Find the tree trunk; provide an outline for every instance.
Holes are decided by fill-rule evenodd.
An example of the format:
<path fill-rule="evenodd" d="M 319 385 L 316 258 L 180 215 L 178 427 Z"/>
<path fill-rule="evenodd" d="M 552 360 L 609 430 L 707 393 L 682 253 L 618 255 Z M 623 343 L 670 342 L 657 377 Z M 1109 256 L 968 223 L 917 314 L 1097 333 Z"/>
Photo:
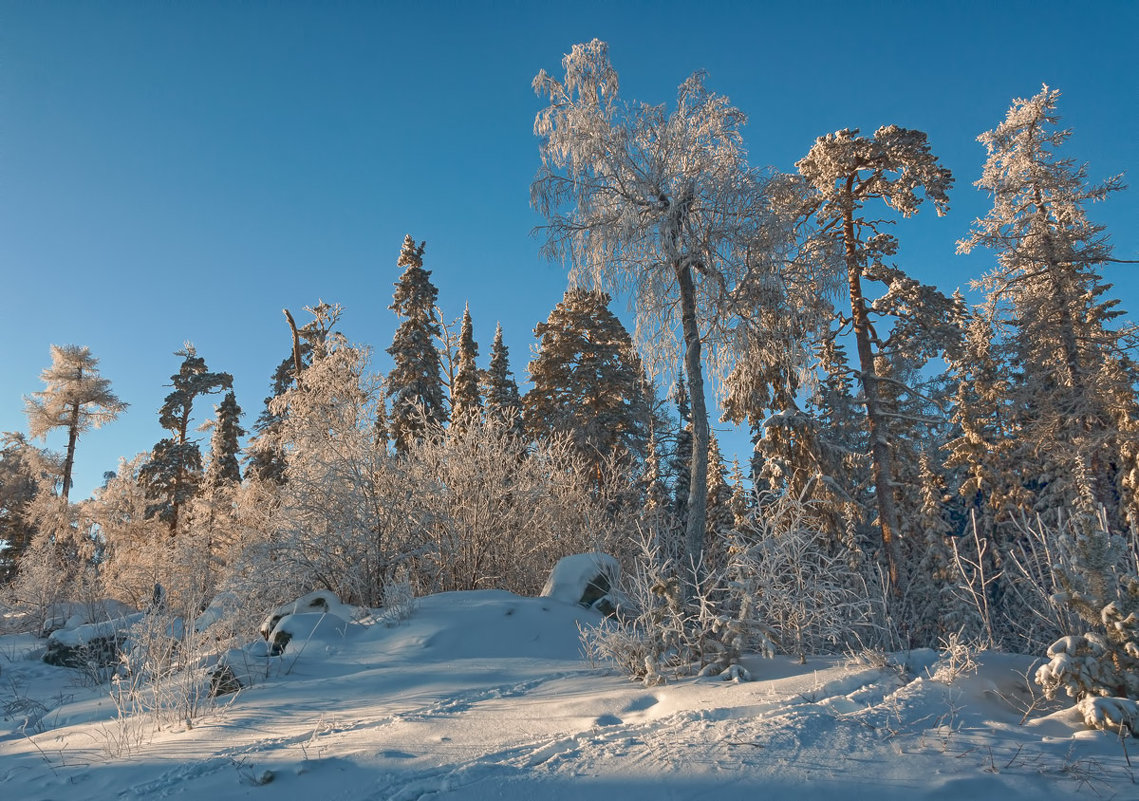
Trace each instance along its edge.
<path fill-rule="evenodd" d="M 701 357 L 701 342 L 696 319 L 695 287 L 691 269 L 688 265 L 674 265 L 680 291 L 682 331 L 685 345 L 684 360 L 691 405 L 693 438 L 688 505 L 688 514 L 685 537 L 687 555 L 695 571 L 701 565 L 706 524 L 708 451 L 709 435 Z M 694 573 L 694 581 L 699 577 Z"/>
<path fill-rule="evenodd" d="M 870 336 L 870 321 L 861 287 L 862 267 L 858 252 L 851 200 L 843 211 L 843 233 L 853 324 L 859 359 L 860 375 L 865 401 L 880 531 L 892 590 L 896 594 L 900 593 L 896 536 L 898 528 L 898 518 L 893 488 L 892 456 L 885 428 Z"/>
<path fill-rule="evenodd" d="M 80 405 L 77 400 L 73 405 L 68 426 L 68 442 L 62 478 L 62 498 L 66 503 L 69 498 L 69 493 L 71 486 L 75 452 L 79 425 Z"/>

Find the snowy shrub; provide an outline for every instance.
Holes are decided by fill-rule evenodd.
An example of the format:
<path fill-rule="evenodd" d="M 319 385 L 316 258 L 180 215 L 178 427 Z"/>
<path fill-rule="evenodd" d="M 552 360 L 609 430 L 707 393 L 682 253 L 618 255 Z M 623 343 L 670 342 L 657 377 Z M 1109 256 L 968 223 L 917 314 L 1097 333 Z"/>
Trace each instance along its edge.
<path fill-rule="evenodd" d="M 980 649 L 977 644 L 965 640 L 959 632 L 950 634 L 942 640 L 942 647 L 938 661 L 930 674 L 931 680 L 947 684 L 952 684 L 960 677 L 976 673 L 979 667 L 977 660 L 977 654 Z"/>
<path fill-rule="evenodd" d="M 613 552 L 609 549 L 626 540 L 622 503 L 622 471 L 611 465 L 598 472 L 591 470 L 566 437 L 556 435 L 529 445 L 507 422 L 492 418 L 459 431 L 436 429 L 410 450 L 404 464 L 413 477 L 417 492 L 433 491 L 432 514 L 423 520 L 428 547 L 415 561 L 416 571 L 428 585 L 421 587 L 425 592 L 499 588 L 525 595 L 537 595 L 550 568 L 562 556 L 594 550 Z"/>
<path fill-rule="evenodd" d="M 720 675 L 726 678 L 747 678 L 747 673 L 739 664 L 740 655 L 749 649 L 770 652 L 770 643 L 762 627 L 752 616 L 753 608 L 745 598 L 732 614 L 722 600 L 726 597 L 724 573 L 705 574 L 701 566 L 684 570 L 673 560 L 665 556 L 659 538 L 649 533 L 642 533 L 639 554 L 633 570 L 627 573 L 621 594 L 623 604 L 617 608 L 617 620 L 583 630 L 583 644 L 587 655 L 595 661 L 612 663 L 624 673 L 649 685 L 659 684 L 671 678 L 690 675 Z"/>
<path fill-rule="evenodd" d="M 842 546 L 825 537 L 812 522 L 810 502 L 785 494 L 764 496 L 735 534 L 729 553 L 730 592 L 741 614 L 746 606 L 748 619 L 761 622 L 776 649 L 803 660 L 809 655 L 840 652 L 856 642 L 855 635 L 871 626 L 874 609 L 867 597 L 854 589 L 865 584 Z"/>
<path fill-rule="evenodd" d="M 1098 518 L 1076 517 L 1062 522 L 1056 533 L 1058 560 L 1053 569 L 1058 592 L 1052 598 L 1054 605 L 1073 611 L 1089 629 L 1081 633 L 1062 637 L 1051 645 L 1047 652 L 1050 661 L 1038 669 L 1035 679 L 1050 699 L 1062 690 L 1076 701 L 1088 725 L 1097 728 L 1131 728 L 1135 720 L 1135 700 L 1139 698 L 1139 557 L 1133 537 L 1130 543 L 1109 532 L 1106 520 L 1102 514 Z"/>
<path fill-rule="evenodd" d="M 382 596 L 383 604 L 380 617 L 386 626 L 393 626 L 411 617 L 415 608 L 415 594 L 407 568 L 401 565 L 395 572 L 395 576 L 384 585 Z"/>

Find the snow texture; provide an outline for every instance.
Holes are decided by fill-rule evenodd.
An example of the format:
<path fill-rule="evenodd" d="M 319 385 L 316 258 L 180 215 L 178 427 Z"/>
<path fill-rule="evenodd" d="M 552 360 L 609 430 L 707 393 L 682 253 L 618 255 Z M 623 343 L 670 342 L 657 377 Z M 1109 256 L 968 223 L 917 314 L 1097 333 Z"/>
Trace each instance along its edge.
<path fill-rule="evenodd" d="M 254 683 L 186 724 L 120 717 L 104 686 L 79 686 L 74 670 L 46 665 L 38 658 L 43 643 L 30 635 L 0 636 L 0 797 L 24 801 L 189 798 L 309 801 L 314 798 L 455 801 L 616 798 L 626 801 L 796 799 L 886 800 L 1135 798 L 1135 776 L 1116 734 L 1087 730 L 1078 709 L 1037 709 L 1025 723 L 1030 658 L 982 653 L 976 672 L 945 683 L 928 680 L 938 661 L 932 651 L 901 653 L 887 660 L 744 658 L 753 682 L 690 679 L 649 689 L 584 661 L 579 654 L 579 625 L 597 624 L 600 614 L 549 598 L 525 598 L 497 590 L 422 597 L 412 617 L 392 628 L 367 618 L 316 632 L 303 650 L 266 658 L 260 639 L 262 671 Z"/>

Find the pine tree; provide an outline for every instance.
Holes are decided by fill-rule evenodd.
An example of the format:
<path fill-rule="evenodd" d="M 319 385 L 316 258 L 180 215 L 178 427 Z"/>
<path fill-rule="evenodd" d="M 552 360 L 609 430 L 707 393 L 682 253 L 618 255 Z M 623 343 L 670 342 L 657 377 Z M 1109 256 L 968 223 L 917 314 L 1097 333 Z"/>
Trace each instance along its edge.
<path fill-rule="evenodd" d="M 203 358 L 199 356 L 191 343 L 174 354 L 183 357 L 179 372 L 172 376 L 173 390 L 166 398 L 159 412 L 159 424 L 173 435 L 156 443 L 150 459 L 141 469 L 140 476 L 151 502 L 147 512 L 168 524 L 171 535 L 178 534 L 181 509 L 198 493 L 201 480 L 201 454 L 197 442 L 188 436 L 194 401 L 200 396 L 230 389 L 233 381 L 231 374 L 210 372 Z"/>
<path fill-rule="evenodd" d="M 497 327 L 492 347 L 489 367 L 484 376 L 487 417 L 502 423 L 507 423 L 515 435 L 522 435 L 522 403 L 517 382 L 510 371 L 508 347 L 504 344 L 501 323 Z"/>
<path fill-rule="evenodd" d="M 97 367 L 99 361 L 90 354 L 89 348 L 72 345 L 59 346 L 51 345 L 52 366 L 43 371 L 41 376 L 47 388 L 25 399 L 30 435 L 34 438 L 46 438 L 47 433 L 56 428 L 65 428 L 68 433 L 68 442 L 62 471 L 61 496 L 65 501 L 69 498 L 76 445 L 79 435 L 92 428 L 97 428 L 116 419 L 127 406 L 110 391 L 110 382 L 100 376 Z"/>
<path fill-rule="evenodd" d="M 523 400 L 525 425 L 531 438 L 540 439 L 558 433 L 569 436 L 577 450 L 596 473 L 610 456 L 643 458 L 649 423 L 649 407 L 643 392 L 641 363 L 626 329 L 609 309 L 610 295 L 599 290 L 570 289 L 535 331 L 539 343 L 528 368 L 533 386 Z"/>
<path fill-rule="evenodd" d="M 439 354 L 433 342 L 442 333 L 433 316 L 438 292 L 430 280 L 430 271 L 424 269 L 422 257 L 426 243 L 416 244 L 411 235 L 406 235 L 397 264 L 405 269 L 396 285 L 391 308 L 402 320 L 387 351 L 393 358 L 395 364 L 387 379 L 386 394 L 391 401 L 388 417 L 388 431 L 398 454 L 406 454 L 412 443 L 423 437 L 429 427 L 443 425 L 446 421 Z"/>
<path fill-rule="evenodd" d="M 451 416 L 452 426 L 462 431 L 477 423 L 482 413 L 482 401 L 479 388 L 479 373 L 476 362 L 478 347 L 473 336 L 473 327 L 468 304 L 465 308 L 461 326 L 458 347 L 457 367 L 451 393 Z"/>
<path fill-rule="evenodd" d="M 1137 448 L 1133 422 L 1139 415 L 1134 389 L 1139 379 L 1130 348 L 1131 330 L 1111 326 L 1121 314 L 1096 268 L 1112 260 L 1110 243 L 1103 227 L 1089 222 L 1084 207 L 1124 187 L 1119 175 L 1098 185 L 1088 183 L 1086 167 L 1055 154 L 1071 134 L 1060 127 L 1055 105 L 1060 93 L 1045 86 L 1034 98 L 1015 100 L 1003 123 L 978 138 L 989 151 L 983 173 L 976 185 L 992 194 L 994 204 L 990 213 L 975 222 L 970 236 L 959 243 L 959 251 L 968 252 L 979 245 L 995 251 L 998 265 L 981 281 L 999 337 L 1005 341 L 1015 370 L 1009 392 L 1017 446 L 1010 456 L 1015 466 L 1033 465 L 1037 472 L 1033 491 L 1035 511 L 1053 515 L 1065 509 L 1077 511 L 1094 525 L 1099 507 L 1106 508 L 1111 531 L 1121 531 L 1139 512 L 1133 490 L 1128 488 Z"/>
<path fill-rule="evenodd" d="M 238 457 L 240 450 L 240 438 L 246 433 L 239 423 L 242 412 L 236 401 L 234 393 L 230 390 L 224 397 L 222 403 L 216 407 L 211 440 L 210 459 L 205 475 L 205 486 L 210 489 L 225 486 L 232 486 L 241 483 L 241 473 Z"/>
<path fill-rule="evenodd" d="M 905 343 L 936 352 L 945 346 L 935 334 L 949 302 L 934 289 L 917 283 L 884 260 L 896 254 L 897 239 L 882 232 L 883 222 L 862 213 L 867 200 L 879 199 L 904 218 L 915 214 L 921 202 L 918 191 L 933 202 L 939 216 L 947 210 L 952 177 L 930 152 L 925 133 L 886 125 L 869 138 L 859 136 L 857 130 L 844 130 L 819 138 L 806 157 L 796 164 L 801 175 L 818 193 L 812 209 L 820 230 L 831 231 L 833 246 L 841 255 L 849 295 L 850 317 L 844 319 L 853 332 L 858 356 L 858 375 L 864 401 L 880 537 L 891 585 L 898 589 L 900 517 L 895 496 L 896 468 L 889 423 L 896 412 L 888 407 L 887 390 L 899 386 L 889 372 L 899 373 L 899 365 L 890 363 L 892 351 Z M 875 317 L 883 313 L 896 318 L 889 340 L 876 328 Z M 882 298 L 872 301 L 866 297 L 866 283 L 883 283 L 888 289 Z"/>

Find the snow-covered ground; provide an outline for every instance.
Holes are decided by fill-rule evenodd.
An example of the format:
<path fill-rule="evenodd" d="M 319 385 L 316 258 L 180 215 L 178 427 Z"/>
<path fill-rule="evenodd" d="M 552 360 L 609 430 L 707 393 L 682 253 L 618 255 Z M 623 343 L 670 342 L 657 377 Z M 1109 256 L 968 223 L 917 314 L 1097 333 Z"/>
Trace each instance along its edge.
<path fill-rule="evenodd" d="M 196 799 L 263 798 L 283 801 L 321 799 L 620 799 L 630 801 L 673 799 L 945 799 L 1139 798 L 1139 742 L 1087 730 L 1070 711 L 1035 711 L 1023 722 L 1031 659 L 1000 654 L 983 654 L 979 671 L 948 682 L 934 680 L 938 655 L 928 651 L 897 654 L 890 665 L 846 658 L 750 660 L 751 683 L 697 679 L 648 688 L 585 662 L 580 655 L 578 625 L 597 625 L 599 615 L 557 600 L 483 591 L 420 598 L 412 617 L 393 626 L 372 619 L 320 628 L 307 640 L 294 639 L 266 677 L 187 725 L 120 718 L 106 687 L 85 686 L 78 671 L 42 663 L 43 641 L 22 635 L 0 636 L 0 800 L 186 797 Z"/>

